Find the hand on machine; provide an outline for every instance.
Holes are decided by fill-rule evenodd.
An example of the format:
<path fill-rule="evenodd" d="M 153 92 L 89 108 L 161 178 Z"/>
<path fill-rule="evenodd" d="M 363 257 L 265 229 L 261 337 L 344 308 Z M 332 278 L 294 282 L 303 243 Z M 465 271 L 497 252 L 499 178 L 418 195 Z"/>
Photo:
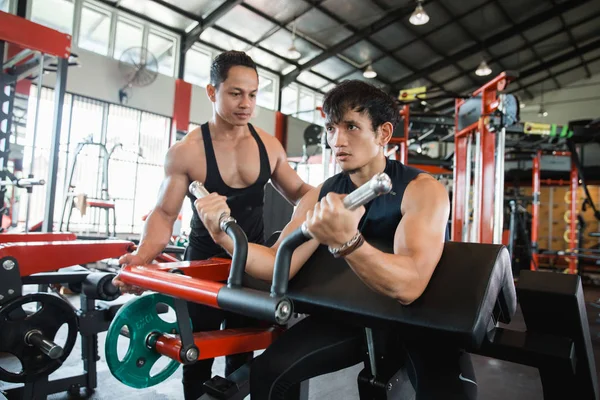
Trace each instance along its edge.
<path fill-rule="evenodd" d="M 143 294 L 145 290 L 136 286 L 132 285 L 128 285 L 123 282 L 119 278 L 119 274 L 113 280 L 113 284 L 119 289 L 120 293 L 125 294 L 129 293 L 134 295 L 139 296 Z M 141 265 L 145 264 L 145 260 L 141 257 L 135 253 L 127 253 L 119 258 L 119 265 Z"/>
<path fill-rule="evenodd" d="M 224 198 L 207 192 L 200 182 L 193 182 L 188 189 L 198 198 L 197 203 L 207 207 L 204 217 L 208 217 L 214 234 L 218 234 L 217 228 L 233 239 L 235 245 L 231 260 L 212 260 L 148 265 L 127 265 L 122 269 L 119 280 L 121 285 L 160 292 L 134 299 L 119 310 L 108 331 L 106 343 L 106 357 L 109 368 L 116 378 L 127 385 L 138 388 L 148 387 L 160 383 L 174 373 L 180 363 L 191 363 L 201 359 L 263 349 L 269 346 L 282 329 L 273 325 L 264 329 L 250 328 L 242 330 L 192 333 L 184 300 L 196 302 L 258 318 L 276 325 L 286 325 L 293 313 L 292 303 L 286 296 L 291 258 L 294 248 L 311 238 L 309 227 L 318 227 L 317 221 L 308 222 L 283 241 L 278 253 L 270 293 L 242 287 L 248 244 L 245 234 L 230 215 Z M 388 175 L 381 174 L 343 199 L 343 205 L 349 210 L 357 210 L 354 215 L 360 215 L 360 207 L 374 198 L 391 190 L 391 184 Z M 176 310 L 177 323 L 166 323 L 158 315 L 156 305 L 163 302 Z M 120 334 L 130 337 L 129 349 L 122 361 L 117 358 L 117 345 Z M 163 355 L 173 359 L 162 371 L 151 377 L 150 372 L 155 362 Z M 131 257 L 126 260 L 130 262 L 136 258 Z"/>

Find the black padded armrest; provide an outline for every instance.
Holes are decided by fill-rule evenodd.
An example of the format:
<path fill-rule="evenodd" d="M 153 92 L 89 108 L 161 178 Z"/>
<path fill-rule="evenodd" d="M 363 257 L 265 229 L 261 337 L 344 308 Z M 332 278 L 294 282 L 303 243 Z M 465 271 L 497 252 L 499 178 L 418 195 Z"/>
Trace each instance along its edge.
<path fill-rule="evenodd" d="M 502 245 L 447 242 L 441 259 L 427 288 L 421 297 L 408 306 L 403 306 L 395 300 L 375 292 L 366 286 L 357 276 L 343 259 L 334 259 L 324 246 L 320 247 L 290 283 L 288 295 L 294 302 L 295 312 L 324 315 L 343 316 L 346 322 L 370 326 L 399 326 L 403 332 L 417 335 L 434 333 L 443 335 L 444 340 L 452 340 L 468 349 L 477 349 L 482 343 L 489 328 L 497 322 L 496 317 L 507 324 L 516 311 L 516 297 L 508 250 Z M 390 248 L 369 242 L 382 250 L 391 252 Z"/>

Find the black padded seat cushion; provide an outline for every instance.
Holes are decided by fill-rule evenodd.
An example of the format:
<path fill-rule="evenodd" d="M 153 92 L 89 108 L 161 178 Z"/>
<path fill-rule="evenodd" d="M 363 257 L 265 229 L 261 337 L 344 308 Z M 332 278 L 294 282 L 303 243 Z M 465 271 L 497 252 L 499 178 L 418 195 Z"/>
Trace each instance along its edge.
<path fill-rule="evenodd" d="M 490 326 L 498 320 L 508 323 L 515 312 L 517 303 L 508 250 L 503 246 L 486 244 L 446 242 L 442 257 L 426 290 L 421 297 L 408 306 L 403 306 L 395 300 L 373 291 L 363 283 L 344 260 L 333 258 L 324 246 L 320 247 L 291 281 L 287 295 L 294 301 L 295 312 L 345 318 L 347 322 L 376 327 L 401 326 L 403 332 L 419 335 L 426 334 L 443 334 L 444 340 L 452 340 L 468 349 L 476 349 L 480 347 Z M 391 252 L 391 248 L 369 241 L 383 251 Z"/>

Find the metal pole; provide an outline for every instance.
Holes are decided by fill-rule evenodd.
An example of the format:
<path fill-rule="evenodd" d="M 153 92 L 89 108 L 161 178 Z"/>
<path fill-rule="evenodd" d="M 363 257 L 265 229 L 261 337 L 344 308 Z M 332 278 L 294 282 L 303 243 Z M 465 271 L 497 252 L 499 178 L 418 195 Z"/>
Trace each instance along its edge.
<path fill-rule="evenodd" d="M 494 204 L 494 223 L 493 230 L 494 228 L 493 243 L 496 244 L 502 244 L 502 236 L 504 220 L 503 221 L 504 211 L 504 178 L 505 138 L 506 132 L 504 127 L 497 133 L 496 162 L 495 170 L 496 178 L 496 184 Z"/>
<path fill-rule="evenodd" d="M 322 157 L 323 173 L 323 181 L 325 181 L 329 176 L 329 170 L 330 166 L 329 153 L 326 147 L 326 133 L 323 133 L 321 136 Z M 307 163 L 307 169 L 309 168 Z"/>
<path fill-rule="evenodd" d="M 401 163 L 405 165 L 408 164 L 408 141 L 410 137 L 410 120 L 409 122 L 410 114 L 410 105 L 405 105 L 402 110 L 403 118 L 404 132 L 404 136 L 403 141 L 400 148 L 401 152 L 400 159 Z"/>
<path fill-rule="evenodd" d="M 576 243 L 577 217 L 577 201 L 578 179 L 579 181 L 578 171 L 576 166 L 572 161 L 571 165 L 570 182 L 571 197 L 570 212 L 570 225 L 569 248 L 569 252 L 574 252 L 577 247 Z M 569 274 L 576 274 L 577 258 L 573 256 L 569 258 Z M 574 153 L 575 158 L 579 156 Z"/>
<path fill-rule="evenodd" d="M 482 193 L 481 195 L 482 179 L 482 158 L 481 139 L 482 131 L 475 131 L 475 144 L 474 148 L 475 154 L 475 161 L 474 159 L 475 168 L 473 188 L 473 216 L 470 242 L 480 242 L 480 229 L 481 209 Z"/>
<path fill-rule="evenodd" d="M 466 163 L 465 180 L 464 193 L 465 202 L 463 222 L 463 228 L 461 242 L 469 242 L 470 220 L 469 216 L 471 208 L 469 204 L 469 201 L 471 189 L 471 185 L 472 155 L 472 136 L 473 135 L 469 134 L 466 139 Z"/>
<path fill-rule="evenodd" d="M 44 63 L 45 55 L 42 53 L 40 56 L 40 66 L 38 74 L 37 88 L 36 109 L 34 117 L 33 138 L 32 142 L 31 155 L 31 159 L 29 173 L 29 178 L 33 178 L 34 174 L 35 158 L 36 143 L 37 139 L 38 123 L 40 111 L 40 104 L 42 92 L 42 85 L 44 69 Z M 27 202 L 25 224 L 25 232 L 29 232 L 29 223 L 31 208 L 32 190 L 28 190 L 27 195 Z"/>
<path fill-rule="evenodd" d="M 548 235 L 548 249 L 552 251 L 553 231 L 553 206 L 554 188 L 550 186 L 549 191 L 548 213 L 548 224 L 549 228 Z"/>
<path fill-rule="evenodd" d="M 516 201 L 511 199 L 509 203 L 510 205 L 510 213 L 509 234 L 508 249 L 512 259 L 514 253 L 514 243 L 516 234 L 515 230 L 516 220 Z"/>
<path fill-rule="evenodd" d="M 57 178 L 59 155 L 63 107 L 66 87 L 68 60 L 64 58 L 59 58 L 58 61 L 56 82 L 55 87 L 54 112 L 54 124 L 53 128 L 49 161 L 49 173 L 47 183 L 46 200 L 46 204 L 42 229 L 42 232 L 52 232 L 53 228 L 54 209 L 55 203 L 55 197 L 57 186 Z"/>
<path fill-rule="evenodd" d="M 534 271 L 539 267 L 538 248 L 538 226 L 540 189 L 541 161 L 541 151 L 538 151 L 536 155 L 533 159 L 532 170 L 532 194 L 533 198 L 532 207 L 531 236 L 530 234 L 531 246 L 531 260 L 530 269 Z"/>
<path fill-rule="evenodd" d="M 34 52 L 30 49 L 24 49 L 10 59 L 5 63 L 3 64 L 3 68 L 1 69 L 5 70 L 10 68 L 16 65 L 32 54 Z"/>

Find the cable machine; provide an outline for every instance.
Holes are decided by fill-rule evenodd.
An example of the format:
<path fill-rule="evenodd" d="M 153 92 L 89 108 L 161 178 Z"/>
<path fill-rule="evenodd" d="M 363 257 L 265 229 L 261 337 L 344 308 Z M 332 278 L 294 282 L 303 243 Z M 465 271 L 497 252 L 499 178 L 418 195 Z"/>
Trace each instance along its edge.
<path fill-rule="evenodd" d="M 54 204 L 57 181 L 58 159 L 63 107 L 67 76 L 68 60 L 71 55 L 71 36 L 51 29 L 11 14 L 0 12 L 0 55 L 2 55 L 2 67 L 0 71 L 0 105 L 0 176 L 0 211 L 6 214 L 5 197 L 7 186 L 22 187 L 27 189 L 29 199 L 27 205 L 26 230 L 29 228 L 30 198 L 33 186 L 46 184 L 46 203 L 42 228 L 43 232 L 51 232 L 53 225 Z M 24 82 L 26 92 L 29 87 L 24 79 L 36 74 L 38 78 L 37 85 L 38 89 L 36 113 L 34 119 L 34 129 L 30 172 L 27 178 L 19 179 L 8 170 L 14 99 L 18 83 Z M 49 158 L 49 171 L 47 181 L 33 178 L 34 158 L 36 140 L 42 79 L 44 69 L 57 58 L 52 137 Z M 9 58 L 4 60 L 5 48 Z"/>

